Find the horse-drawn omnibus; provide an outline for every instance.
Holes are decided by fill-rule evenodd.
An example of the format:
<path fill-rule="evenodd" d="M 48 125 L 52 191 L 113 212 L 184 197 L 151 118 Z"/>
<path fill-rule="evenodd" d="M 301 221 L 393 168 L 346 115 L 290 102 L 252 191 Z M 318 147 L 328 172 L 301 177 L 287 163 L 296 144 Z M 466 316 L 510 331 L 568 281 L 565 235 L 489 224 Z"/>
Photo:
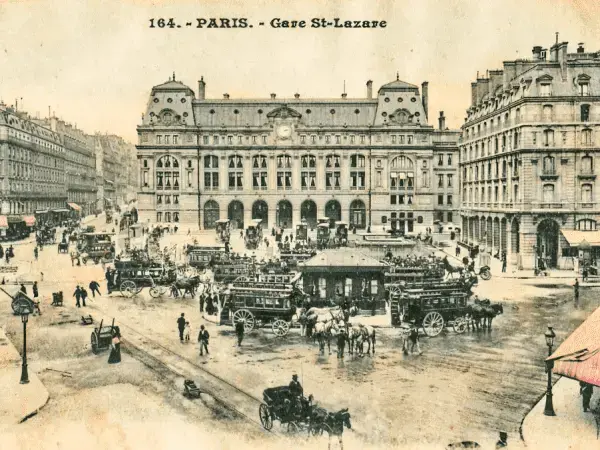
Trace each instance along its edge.
<path fill-rule="evenodd" d="M 262 234 L 261 219 L 253 219 L 246 229 L 244 239 L 246 248 L 251 249 L 256 249 L 261 241 L 262 239 Z"/>
<path fill-rule="evenodd" d="M 251 258 L 237 258 L 235 259 L 230 259 L 214 266 L 213 269 L 214 277 L 214 281 L 220 283 L 230 283 L 240 277 L 252 275 L 259 269 Z"/>
<path fill-rule="evenodd" d="M 317 219 L 318 225 L 325 224 L 330 228 L 334 228 L 335 226 L 335 219 L 332 219 L 324 216 Z"/>
<path fill-rule="evenodd" d="M 230 219 L 220 219 L 215 221 L 216 227 L 216 233 L 218 241 L 223 242 L 228 242 L 230 239 Z"/>
<path fill-rule="evenodd" d="M 348 246 L 348 224 L 342 221 L 338 221 L 334 223 L 336 228 L 335 236 L 335 240 L 336 246 Z"/>
<path fill-rule="evenodd" d="M 302 245 L 306 245 L 308 240 L 308 226 L 304 221 L 303 223 L 296 225 L 296 234 L 295 238 L 296 242 L 301 244 Z"/>
<path fill-rule="evenodd" d="M 318 224 L 317 229 L 317 248 L 320 249 L 329 248 L 330 233 L 329 224 L 323 222 Z"/>
<path fill-rule="evenodd" d="M 275 335 L 282 336 L 287 334 L 291 325 L 292 318 L 296 311 L 296 307 L 304 298 L 303 292 L 295 286 L 301 277 L 301 273 L 292 273 L 288 274 L 259 274 L 255 276 L 240 277 L 233 283 L 226 292 L 227 296 L 222 306 L 221 318 L 230 316 L 232 325 L 243 319 L 245 328 L 248 332 L 263 325 L 270 325 Z"/>
<path fill-rule="evenodd" d="M 131 297 L 138 294 L 146 287 L 150 287 L 150 295 L 155 298 L 165 294 L 170 286 L 176 281 L 176 267 L 168 267 L 158 262 L 141 263 L 125 260 L 127 261 L 115 261 L 115 267 L 117 271 L 116 287 L 125 297 Z"/>
<path fill-rule="evenodd" d="M 203 270 L 212 265 L 225 263 L 229 260 L 229 256 L 226 251 L 224 244 L 217 244 L 213 245 L 205 245 L 201 246 L 195 245 L 188 245 L 186 251 L 188 263 L 191 266 L 198 269 Z"/>

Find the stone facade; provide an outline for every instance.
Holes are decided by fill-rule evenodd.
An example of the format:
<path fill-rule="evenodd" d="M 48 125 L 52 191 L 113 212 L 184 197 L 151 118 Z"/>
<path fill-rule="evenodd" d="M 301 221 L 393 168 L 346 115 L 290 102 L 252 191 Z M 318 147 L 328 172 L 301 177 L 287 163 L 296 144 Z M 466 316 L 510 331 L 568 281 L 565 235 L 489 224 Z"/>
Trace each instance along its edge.
<path fill-rule="evenodd" d="M 100 209 L 123 204 L 135 199 L 138 182 L 137 174 L 139 173 L 137 165 L 135 146 L 119 136 L 97 133 L 94 137 L 95 144 L 97 171 L 98 197 L 98 205 Z"/>
<path fill-rule="evenodd" d="M 138 127 L 138 146 L 139 174 L 138 211 L 143 222 L 180 222 L 204 228 L 213 228 L 216 219 L 231 218 L 239 227 L 255 218 L 261 218 L 264 226 L 292 227 L 303 219 L 313 224 L 322 216 L 345 221 L 359 228 L 389 228 L 393 218 L 396 226 L 407 232 L 417 232 L 431 226 L 435 220 L 454 221 L 458 203 L 458 132 L 447 130 L 442 112 L 438 130 L 428 124 L 428 104 L 427 83 L 423 83 L 421 95 L 417 86 L 396 80 L 381 87 L 373 99 L 372 82 L 367 82 L 367 98 L 348 98 L 345 93 L 338 99 L 302 99 L 298 93 L 292 98 L 278 99 L 275 93 L 267 99 L 233 99 L 226 93 L 222 99 L 207 99 L 205 80 L 199 81 L 197 98 L 192 90 L 174 78 L 152 89 L 142 122 Z"/>
<path fill-rule="evenodd" d="M 483 245 L 494 253 L 506 250 L 509 262 L 521 268 L 532 269 L 536 263 L 536 254 L 550 266 L 568 267 L 572 252 L 560 229 L 595 230 L 600 216 L 600 203 L 595 201 L 600 194 L 595 169 L 600 153 L 598 137 L 600 118 L 600 52 L 586 53 L 581 44 L 575 53 L 567 53 L 567 43 L 557 41 L 548 52 L 540 46 L 533 47 L 533 59 L 505 61 L 503 70 L 490 70 L 487 77 L 472 82 L 472 102 L 462 129 L 460 148 L 460 172 L 462 240 L 469 245 Z"/>

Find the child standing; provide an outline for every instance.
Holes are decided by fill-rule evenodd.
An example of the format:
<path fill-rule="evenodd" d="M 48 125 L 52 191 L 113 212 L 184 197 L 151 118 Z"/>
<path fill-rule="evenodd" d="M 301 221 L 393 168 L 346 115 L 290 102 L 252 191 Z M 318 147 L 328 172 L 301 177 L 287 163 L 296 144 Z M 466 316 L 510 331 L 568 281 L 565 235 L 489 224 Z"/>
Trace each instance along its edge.
<path fill-rule="evenodd" d="M 189 321 L 186 321 L 184 331 L 184 340 L 187 342 L 191 341 L 190 340 L 190 335 L 191 329 Z"/>

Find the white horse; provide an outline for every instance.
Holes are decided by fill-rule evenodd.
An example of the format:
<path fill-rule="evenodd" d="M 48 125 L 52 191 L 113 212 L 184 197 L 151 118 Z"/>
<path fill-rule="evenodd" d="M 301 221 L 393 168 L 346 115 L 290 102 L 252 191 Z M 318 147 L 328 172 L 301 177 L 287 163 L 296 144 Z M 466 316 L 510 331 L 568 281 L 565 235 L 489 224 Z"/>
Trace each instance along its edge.
<path fill-rule="evenodd" d="M 353 323 L 348 332 L 349 353 L 352 354 L 355 349 L 360 357 L 363 355 L 365 341 L 368 344 L 367 355 L 373 354 L 374 356 L 375 350 L 376 336 L 375 329 L 371 326 L 358 323 Z"/>
<path fill-rule="evenodd" d="M 330 319 L 329 321 L 321 322 L 316 322 L 314 329 L 313 338 L 317 339 L 319 344 L 319 348 L 320 354 L 324 354 L 325 347 L 325 343 L 327 343 L 329 354 L 331 354 L 331 339 L 333 335 L 337 334 L 338 330 L 338 326 L 335 320 Z"/>

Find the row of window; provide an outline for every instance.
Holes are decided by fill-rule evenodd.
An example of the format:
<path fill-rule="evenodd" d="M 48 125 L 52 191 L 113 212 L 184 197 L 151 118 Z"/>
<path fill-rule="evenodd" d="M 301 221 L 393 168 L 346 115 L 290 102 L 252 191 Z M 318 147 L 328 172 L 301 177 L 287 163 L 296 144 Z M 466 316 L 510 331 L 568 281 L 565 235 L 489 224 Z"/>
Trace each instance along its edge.
<path fill-rule="evenodd" d="M 179 222 L 180 218 L 179 213 L 177 212 L 157 212 L 156 215 L 156 219 L 158 223 L 164 222 L 169 223 L 173 222 L 175 223 Z"/>
<path fill-rule="evenodd" d="M 179 195 L 157 195 L 156 198 L 156 202 L 159 206 L 163 204 L 168 205 L 172 204 L 177 205 L 179 204 Z"/>
<path fill-rule="evenodd" d="M 34 138 L 26 134 L 15 131 L 9 128 L 8 135 L 25 141 L 32 142 L 54 153 L 63 153 L 65 152 L 64 148 L 60 145 L 55 144 L 42 139 Z"/>
<path fill-rule="evenodd" d="M 215 135 L 211 136 L 205 135 L 202 138 L 203 145 L 245 145 L 249 144 L 256 145 L 258 144 L 267 145 L 268 141 L 268 135 Z M 366 135 L 352 135 L 348 136 L 336 135 L 310 135 L 300 134 L 300 144 L 322 144 L 320 143 L 341 145 L 343 140 L 345 141 L 349 140 L 349 144 L 358 144 L 363 145 L 368 143 Z M 390 144 L 405 144 L 412 145 L 414 141 L 414 135 L 388 135 Z M 177 135 L 157 135 L 156 140 L 157 144 L 177 144 Z M 381 134 L 374 135 L 374 142 L 380 143 L 384 140 Z M 423 140 L 428 139 L 424 135 Z"/>
<path fill-rule="evenodd" d="M 487 187 L 487 198 L 486 195 L 486 188 L 482 186 L 481 191 L 477 186 L 473 192 L 473 188 L 469 188 L 468 192 L 463 188 L 463 202 L 469 203 L 490 202 L 494 201 L 495 202 L 501 201 L 504 202 L 508 202 L 512 201 L 517 202 L 519 201 L 519 186 L 515 184 L 513 187 L 513 196 L 512 200 L 508 198 L 508 190 L 506 185 L 502 185 L 502 196 L 500 201 L 499 195 L 499 187 L 495 186 L 492 191 L 492 187 Z M 493 192 L 494 196 L 492 201 L 492 193 Z"/>

